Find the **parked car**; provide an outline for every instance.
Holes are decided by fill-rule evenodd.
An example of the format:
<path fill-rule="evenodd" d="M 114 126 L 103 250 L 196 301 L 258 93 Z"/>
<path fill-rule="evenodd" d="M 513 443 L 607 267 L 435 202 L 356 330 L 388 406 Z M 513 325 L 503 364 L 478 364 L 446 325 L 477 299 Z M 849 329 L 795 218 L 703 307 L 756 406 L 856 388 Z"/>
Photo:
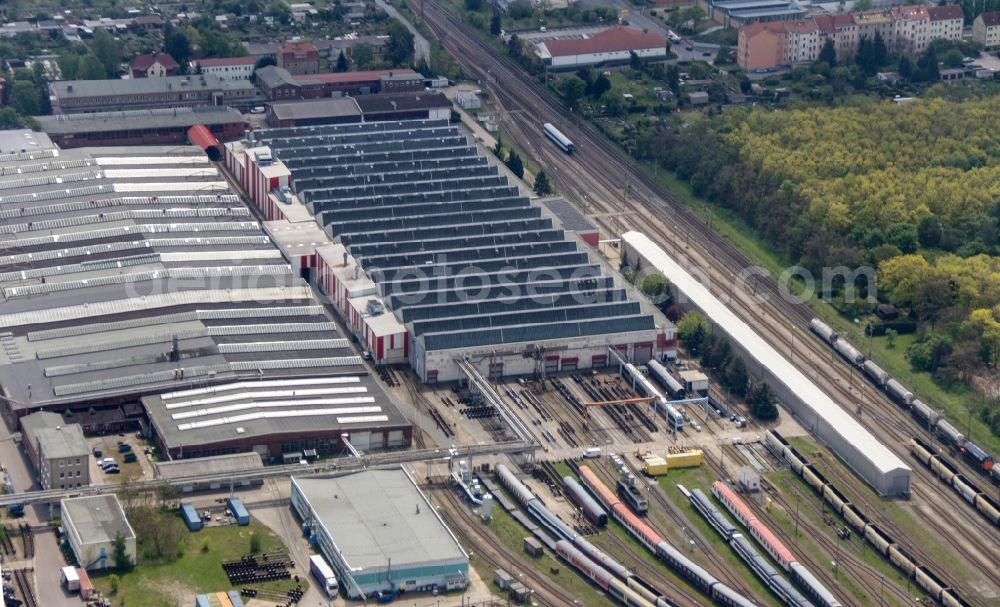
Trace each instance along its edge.
<path fill-rule="evenodd" d="M 93 450 L 93 455 L 97 458 L 102 458 L 103 454 L 102 450 L 98 447 L 94 447 Z"/>

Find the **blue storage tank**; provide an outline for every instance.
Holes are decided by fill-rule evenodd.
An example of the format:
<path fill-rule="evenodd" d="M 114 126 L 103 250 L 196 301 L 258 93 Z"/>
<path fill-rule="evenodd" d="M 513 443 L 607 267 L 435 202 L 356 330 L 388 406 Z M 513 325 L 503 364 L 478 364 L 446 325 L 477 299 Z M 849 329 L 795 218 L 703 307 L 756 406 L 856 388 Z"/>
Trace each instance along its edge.
<path fill-rule="evenodd" d="M 230 498 L 227 502 L 227 506 L 239 525 L 249 525 L 249 513 L 238 498 Z"/>
<path fill-rule="evenodd" d="M 202 528 L 203 524 L 194 507 L 188 503 L 182 503 L 180 509 L 182 517 L 190 531 L 196 531 Z"/>

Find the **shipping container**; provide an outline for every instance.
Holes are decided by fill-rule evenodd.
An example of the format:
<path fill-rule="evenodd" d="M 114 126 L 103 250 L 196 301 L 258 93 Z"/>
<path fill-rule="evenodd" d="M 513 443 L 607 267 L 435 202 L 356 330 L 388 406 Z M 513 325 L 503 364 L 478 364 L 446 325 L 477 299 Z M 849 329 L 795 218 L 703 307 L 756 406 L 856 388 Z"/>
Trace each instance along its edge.
<path fill-rule="evenodd" d="M 493 582 L 502 590 L 507 590 L 513 579 L 509 573 L 501 569 L 497 569 L 494 571 Z"/>
<path fill-rule="evenodd" d="M 523 550 L 529 555 L 533 557 L 540 557 L 543 553 L 543 548 L 540 541 L 533 537 L 525 537 L 523 540 Z"/>
<path fill-rule="evenodd" d="M 668 470 L 673 469 L 695 467 L 700 466 L 703 461 L 703 450 L 690 450 L 681 452 L 667 453 L 665 458 Z"/>
<path fill-rule="evenodd" d="M 203 524 L 195 508 L 190 503 L 182 503 L 180 509 L 182 518 L 190 531 L 197 531 L 202 528 Z"/>
<path fill-rule="evenodd" d="M 642 470 L 644 474 L 654 477 L 667 474 L 669 469 L 667 460 L 662 457 L 656 456 L 650 456 L 643 459 L 643 465 Z"/>
<path fill-rule="evenodd" d="M 239 525 L 249 525 L 249 513 L 242 503 L 238 498 L 228 498 L 227 505 L 228 509 Z"/>
<path fill-rule="evenodd" d="M 85 569 L 77 568 L 76 571 L 80 581 L 80 595 L 82 599 L 86 601 L 90 599 L 94 592 L 94 588 L 88 574 Z"/>

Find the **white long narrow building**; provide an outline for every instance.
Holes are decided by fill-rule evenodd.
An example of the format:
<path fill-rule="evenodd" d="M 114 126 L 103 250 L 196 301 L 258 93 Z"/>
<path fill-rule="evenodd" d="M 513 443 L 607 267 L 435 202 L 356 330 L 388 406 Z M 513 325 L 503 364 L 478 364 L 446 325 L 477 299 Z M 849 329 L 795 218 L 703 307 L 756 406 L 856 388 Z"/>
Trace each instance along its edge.
<path fill-rule="evenodd" d="M 701 310 L 713 323 L 730 337 L 735 348 L 756 362 L 783 402 L 806 428 L 830 447 L 834 452 L 882 495 L 889 496 L 909 494 L 911 469 L 804 374 L 675 261 L 660 247 L 643 233 L 631 231 L 622 236 L 623 253 L 629 265 L 656 268 L 686 297 L 688 304 Z"/>

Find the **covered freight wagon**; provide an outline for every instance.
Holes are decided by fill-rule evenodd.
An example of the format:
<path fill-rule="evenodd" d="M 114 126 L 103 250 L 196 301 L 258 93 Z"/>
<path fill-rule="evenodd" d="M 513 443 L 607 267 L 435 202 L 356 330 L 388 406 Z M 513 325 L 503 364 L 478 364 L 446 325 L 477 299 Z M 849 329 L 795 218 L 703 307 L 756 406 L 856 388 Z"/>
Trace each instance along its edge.
<path fill-rule="evenodd" d="M 188 503 L 182 503 L 180 507 L 181 515 L 186 525 L 190 531 L 197 531 L 201 529 L 203 525 L 202 521 L 194 507 Z"/>
<path fill-rule="evenodd" d="M 229 498 L 227 502 L 227 506 L 232 515 L 236 520 L 239 525 L 249 525 L 249 513 L 242 503 L 238 498 Z"/>

